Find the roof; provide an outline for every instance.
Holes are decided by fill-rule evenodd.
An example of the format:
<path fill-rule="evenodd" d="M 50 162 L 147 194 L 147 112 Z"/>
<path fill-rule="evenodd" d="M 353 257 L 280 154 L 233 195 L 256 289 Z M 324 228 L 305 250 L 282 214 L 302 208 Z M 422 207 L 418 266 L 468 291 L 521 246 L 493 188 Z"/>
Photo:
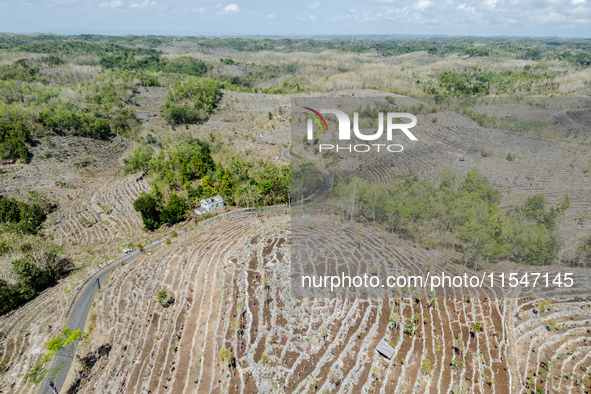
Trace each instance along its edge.
<path fill-rule="evenodd" d="M 219 203 L 223 202 L 223 199 L 219 194 L 215 196 L 210 198 L 200 200 L 201 204 L 209 205 L 210 204 L 215 203 Z"/>
<path fill-rule="evenodd" d="M 201 215 L 207 212 L 208 211 L 204 208 L 200 207 L 194 210 L 197 214 Z"/>
<path fill-rule="evenodd" d="M 377 346 L 376 350 L 381 354 L 387 358 L 390 359 L 392 358 L 395 352 L 394 348 L 384 341 L 380 341 Z"/>

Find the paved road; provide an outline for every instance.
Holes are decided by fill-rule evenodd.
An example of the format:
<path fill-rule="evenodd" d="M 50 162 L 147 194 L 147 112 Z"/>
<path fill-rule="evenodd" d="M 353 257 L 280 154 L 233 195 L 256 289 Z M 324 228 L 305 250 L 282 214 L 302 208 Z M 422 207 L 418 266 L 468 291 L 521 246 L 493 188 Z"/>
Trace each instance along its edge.
<path fill-rule="evenodd" d="M 74 331 L 79 329 L 83 331 L 95 295 L 109 274 L 123 263 L 127 263 L 132 261 L 141 253 L 137 251 L 121 258 L 117 259 L 94 274 L 92 279 L 88 282 L 79 295 L 74 304 L 71 311 L 67 326 Z M 54 358 L 48 374 L 47 379 L 55 378 L 53 380 L 58 392 L 61 390 L 67 375 L 72 365 L 73 358 L 76 352 L 78 341 L 69 345 Z M 50 388 L 48 379 L 43 382 L 39 394 L 54 394 L 54 391 Z M 152 242 L 144 247 L 145 252 L 151 250 L 162 244 L 167 237 L 164 237 L 159 240 Z M 179 232 L 186 230 L 182 229 Z"/>
<path fill-rule="evenodd" d="M 109 274 L 123 263 L 127 263 L 132 261 L 142 253 L 136 251 L 113 261 L 106 266 L 97 271 L 83 287 L 72 306 L 69 317 L 67 327 L 74 331 L 79 329 L 83 331 L 95 295 Z M 49 380 L 51 380 L 57 389 L 58 393 L 68 389 L 63 387 L 67 375 L 71 367 L 78 344 L 77 341 L 69 345 L 56 356 L 53 361 L 45 381 L 43 381 L 38 393 L 43 394 L 54 394 L 54 390 L 49 386 Z M 167 234 L 160 239 L 152 242 L 144 246 L 145 253 L 161 245 L 170 234 Z M 254 213 L 255 210 L 240 209 L 242 210 L 232 211 L 215 216 L 207 220 L 214 220 L 222 217 L 240 213 Z M 285 206 L 265 207 L 265 209 L 286 208 Z M 177 234 L 187 230 L 187 227 L 177 230 Z"/>
<path fill-rule="evenodd" d="M 67 327 L 74 331 L 79 329 L 83 331 L 95 295 L 109 274 L 123 263 L 127 263 L 133 261 L 140 253 L 137 251 L 128 255 L 113 261 L 95 273 L 90 280 L 81 291 L 72 306 L 69 317 Z M 39 391 L 40 394 L 54 394 L 53 389 L 49 385 L 50 378 L 59 393 L 62 389 L 67 375 L 72 365 L 78 342 L 77 340 L 64 349 L 53 361 L 46 379 L 43 383 Z M 326 174 L 322 173 L 322 185 L 318 192 L 312 196 L 307 198 L 302 202 L 305 204 L 310 203 L 317 200 L 323 196 L 329 191 L 330 181 Z M 169 235 L 167 235 L 160 239 L 144 246 L 145 251 L 151 250 L 161 245 Z M 250 210 L 231 211 L 217 216 L 211 219 L 234 214 L 241 212 L 250 212 Z M 295 162 L 296 160 L 289 156 L 287 149 L 283 154 L 286 159 Z M 186 227 L 177 231 L 179 232 L 186 231 Z"/>

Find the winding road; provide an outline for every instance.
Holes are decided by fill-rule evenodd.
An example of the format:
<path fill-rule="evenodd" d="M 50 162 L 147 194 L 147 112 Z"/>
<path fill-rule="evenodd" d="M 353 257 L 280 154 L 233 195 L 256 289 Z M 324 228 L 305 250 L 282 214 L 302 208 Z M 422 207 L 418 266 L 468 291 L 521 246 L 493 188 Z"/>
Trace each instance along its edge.
<path fill-rule="evenodd" d="M 135 251 L 134 253 L 118 258 L 96 272 L 90 278 L 83 286 L 70 311 L 67 327 L 74 331 L 79 329 L 83 331 L 95 295 L 98 291 L 109 274 L 116 268 L 123 264 L 133 261 L 136 257 L 142 253 Z M 58 392 L 60 392 L 72 364 L 77 347 L 78 341 L 69 345 L 56 356 L 53 361 L 47 378 L 43 383 L 39 393 L 42 394 L 53 394 L 56 392 L 50 387 L 49 382 L 51 378 Z M 162 238 L 152 242 L 144 247 L 144 251 L 149 251 L 161 245 L 170 234 Z M 179 232 L 187 230 L 185 229 L 180 229 Z"/>
<path fill-rule="evenodd" d="M 79 330 L 83 330 L 96 294 L 110 273 L 122 264 L 127 264 L 143 253 L 135 251 L 132 253 L 121 257 L 113 261 L 96 272 L 83 284 L 75 296 L 70 311 L 67 325 L 72 331 Z M 46 379 L 42 384 L 38 394 L 53 394 L 62 392 L 63 385 L 72 366 L 78 344 L 78 340 L 64 348 L 53 360 L 49 372 Z M 324 173 L 322 173 L 322 184 L 317 193 L 303 200 L 303 204 L 307 204 L 317 200 L 324 196 L 328 192 L 330 185 L 330 178 Z M 157 240 L 152 242 L 144 246 L 144 253 L 161 245 L 170 234 L 168 234 Z M 245 209 L 226 213 L 213 217 L 209 220 L 242 212 L 251 212 Z M 289 156 L 287 149 L 283 153 L 283 157 L 292 162 L 296 162 L 297 160 Z M 178 230 L 179 233 L 188 229 L 186 227 Z M 50 382 L 54 385 L 55 389 L 50 386 Z M 284 207 L 279 205 L 277 208 Z"/>

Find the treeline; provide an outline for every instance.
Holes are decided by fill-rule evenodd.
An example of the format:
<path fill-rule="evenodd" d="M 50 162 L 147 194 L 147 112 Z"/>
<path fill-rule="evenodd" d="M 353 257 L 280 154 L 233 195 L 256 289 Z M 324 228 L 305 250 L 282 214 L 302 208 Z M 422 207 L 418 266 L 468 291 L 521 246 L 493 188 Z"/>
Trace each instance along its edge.
<path fill-rule="evenodd" d="M 341 212 L 346 218 L 375 222 L 426 247 L 441 247 L 463 253 L 466 263 L 472 263 L 482 260 L 494 261 L 508 259 L 530 265 L 551 265 L 556 257 L 557 241 L 553 233 L 557 219 L 570 205 L 567 195 L 559 207 L 547 209 L 545 194 L 528 197 L 523 205 L 504 211 L 497 207 L 502 196 L 478 170 L 474 169 L 461 177 L 448 170 L 442 171 L 439 184 L 413 176 L 398 178 L 388 183 L 372 183 L 360 178 L 352 178 L 349 183 L 337 187 L 336 196 L 341 202 Z"/>
<path fill-rule="evenodd" d="M 363 53 L 374 51 L 385 56 L 393 56 L 420 51 L 425 51 L 434 55 L 443 55 L 451 53 L 473 56 L 491 56 L 495 54 L 508 55 L 512 54 L 517 58 L 538 60 L 559 58 L 583 67 L 589 66 L 591 59 L 591 41 L 587 39 L 568 38 L 498 37 L 434 37 L 430 36 L 394 37 L 385 35 L 372 37 L 360 36 L 348 38 L 313 39 L 307 38 L 259 38 L 182 37 L 184 40 L 206 49 L 228 48 L 238 51 L 278 51 L 287 52 L 336 50 L 355 53 Z M 0 35 L 0 49 L 40 53 L 91 54 L 105 59 L 109 58 L 109 53 L 116 54 L 115 60 L 121 53 L 125 58 L 113 61 L 120 66 L 127 64 L 130 56 L 156 56 L 161 53 L 154 49 L 158 46 L 170 44 L 178 38 L 167 36 L 106 36 L 85 34 L 73 36 L 43 35 L 28 36 L 22 35 Z"/>
<path fill-rule="evenodd" d="M 508 70 L 501 72 L 485 72 L 474 70 L 468 70 L 461 72 L 445 71 L 440 74 L 437 82 L 431 81 L 421 82 L 424 92 L 430 95 L 444 97 L 463 97 L 486 96 L 492 93 L 513 93 L 526 91 L 530 91 L 534 83 L 546 80 L 551 80 L 552 76 L 548 75 L 544 70 L 544 65 L 531 69 L 528 65 L 522 70 Z"/>
<path fill-rule="evenodd" d="M 197 124 L 202 123 L 206 120 L 208 115 L 215 109 L 222 96 L 221 85 L 218 81 L 207 78 L 198 79 L 191 77 L 182 82 L 178 81 L 174 86 L 167 94 L 165 102 L 161 106 L 160 111 L 162 115 L 167 121 L 173 125 L 184 124 Z M 187 105 L 187 102 L 192 102 L 192 104 Z"/>
<path fill-rule="evenodd" d="M 112 44 L 131 47 L 138 46 L 152 48 L 172 42 L 176 38 L 171 36 L 108 36 L 92 34 L 68 35 L 57 35 L 47 34 L 31 35 L 9 34 L 0 34 L 0 49 L 17 49 L 28 45 L 47 44 L 52 44 L 68 42 L 77 42 L 95 44 Z"/>
<path fill-rule="evenodd" d="M 98 57 L 100 65 L 105 69 L 127 71 L 146 71 L 176 73 L 188 75 L 201 76 L 205 74 L 209 68 L 205 63 L 189 56 L 184 56 L 174 59 L 164 58 L 162 52 L 154 49 L 137 47 L 132 42 L 128 43 L 135 46 L 129 46 L 112 43 L 81 41 L 77 35 L 68 40 L 50 41 L 43 41 L 17 45 L 11 48 L 16 51 L 33 53 L 56 54 L 63 56 L 77 56 L 90 55 Z M 59 62 L 53 62 L 53 66 L 64 61 L 58 57 L 48 59 L 59 59 Z M 84 63 L 84 60 L 77 60 L 80 62 Z"/>
<path fill-rule="evenodd" d="M 184 38 L 204 48 L 228 48 L 239 51 L 278 51 L 287 52 L 337 50 L 356 53 L 364 53 L 372 51 L 388 56 L 394 56 L 419 51 L 426 51 L 431 54 L 442 55 L 449 53 L 457 53 L 461 55 L 478 56 L 490 56 L 494 53 L 512 53 L 522 58 L 529 55 L 528 50 L 535 48 L 540 51 L 539 59 L 550 53 L 556 53 L 565 54 L 569 52 L 574 56 L 591 52 L 591 40 L 570 38 L 552 39 L 526 37 L 522 38 L 514 37 L 509 38 L 491 37 L 436 37 L 422 36 L 406 38 L 401 37 L 381 36 L 370 37 L 358 36 L 346 39 L 340 38 L 325 39 L 291 38 L 272 39 L 188 37 Z"/>
<path fill-rule="evenodd" d="M 145 227 L 151 231 L 164 223 L 174 224 L 186 218 L 191 208 L 199 207 L 201 199 L 213 197 L 218 194 L 222 195 L 227 205 L 249 206 L 282 204 L 287 203 L 289 186 L 291 178 L 289 165 L 278 167 L 271 163 L 261 160 L 247 163 L 240 158 L 228 158 L 226 163 L 215 162 L 211 154 L 210 144 L 197 138 L 177 139 L 170 138 L 165 141 L 157 155 L 151 145 L 145 144 L 139 146 L 124 160 L 126 172 L 146 171 L 152 179 L 152 193 L 143 193 L 134 203 L 134 208 L 141 213 Z"/>

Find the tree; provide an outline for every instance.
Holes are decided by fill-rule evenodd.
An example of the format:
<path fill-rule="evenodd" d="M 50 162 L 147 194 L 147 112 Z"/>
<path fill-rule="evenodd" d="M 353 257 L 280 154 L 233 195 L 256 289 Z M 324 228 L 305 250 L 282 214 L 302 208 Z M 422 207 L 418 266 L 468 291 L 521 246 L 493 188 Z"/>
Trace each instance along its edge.
<path fill-rule="evenodd" d="M 218 194 L 217 190 L 211 184 L 209 176 L 208 177 L 207 175 L 203 177 L 201 181 L 202 193 L 203 198 L 209 198 L 214 196 Z"/>
<path fill-rule="evenodd" d="M 471 170 L 467 173 L 462 185 L 461 189 L 469 193 L 475 193 L 482 199 L 487 201 L 491 203 L 499 204 L 501 199 L 500 192 L 492 187 L 488 179 L 479 172 L 478 168 Z"/>
<path fill-rule="evenodd" d="M 189 211 L 189 207 L 182 198 L 175 194 L 171 194 L 168 199 L 167 204 L 163 210 L 161 216 L 161 221 L 169 223 L 171 226 L 183 220 L 187 217 Z"/>
<path fill-rule="evenodd" d="M 561 212 L 569 208 L 570 206 L 570 199 L 568 194 L 567 192 L 564 198 L 561 203 L 559 208 Z"/>
<path fill-rule="evenodd" d="M 591 265 L 591 236 L 586 239 L 583 242 L 576 250 L 576 260 L 578 261 L 578 265 L 586 267 Z"/>
<path fill-rule="evenodd" d="M 548 237 L 542 233 L 540 234 L 534 234 L 535 238 L 530 242 L 524 257 L 524 262 L 528 264 L 539 266 L 547 266 L 552 264 L 556 256 L 556 241 L 554 238 Z"/>
<path fill-rule="evenodd" d="M 133 202 L 134 210 L 140 213 L 145 227 L 149 230 L 153 230 L 159 227 L 161 223 L 160 218 L 160 207 L 158 202 L 150 195 L 142 191 L 139 197 Z"/>
<path fill-rule="evenodd" d="M 16 308 L 18 304 L 19 295 L 15 288 L 6 283 L 3 279 L 0 279 L 0 316 L 5 314 Z"/>

